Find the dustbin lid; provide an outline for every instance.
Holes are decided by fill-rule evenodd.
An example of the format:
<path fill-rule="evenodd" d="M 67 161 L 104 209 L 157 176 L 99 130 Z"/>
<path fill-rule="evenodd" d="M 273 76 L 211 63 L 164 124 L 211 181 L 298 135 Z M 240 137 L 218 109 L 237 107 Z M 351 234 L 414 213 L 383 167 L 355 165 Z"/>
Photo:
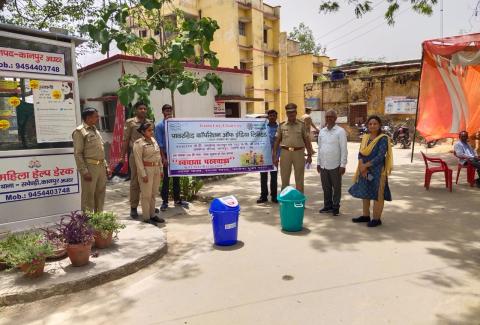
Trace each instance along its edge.
<path fill-rule="evenodd" d="M 224 197 L 220 198 L 217 198 L 212 201 L 210 205 L 210 211 L 219 211 L 217 212 L 226 211 L 239 211 L 240 207 L 237 199 L 232 195 Z"/>
<path fill-rule="evenodd" d="M 303 194 L 295 188 L 291 186 L 287 186 L 278 196 L 278 199 L 284 201 L 304 201 L 306 198 L 304 194 Z"/>

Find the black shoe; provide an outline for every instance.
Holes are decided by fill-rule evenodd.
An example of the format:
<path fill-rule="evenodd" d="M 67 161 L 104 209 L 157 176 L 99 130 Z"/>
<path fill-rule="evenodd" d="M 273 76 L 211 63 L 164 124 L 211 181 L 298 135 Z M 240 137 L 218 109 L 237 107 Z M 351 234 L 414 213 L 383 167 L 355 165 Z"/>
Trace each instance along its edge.
<path fill-rule="evenodd" d="M 359 216 L 361 217 L 353 218 L 352 217 L 352 222 L 356 223 L 369 222 L 370 222 L 370 216 Z"/>
<path fill-rule="evenodd" d="M 333 208 L 329 207 L 325 207 L 321 209 L 320 208 L 319 213 L 323 214 L 324 213 L 331 213 L 333 212 Z"/>
<path fill-rule="evenodd" d="M 338 208 L 334 208 L 332 211 L 333 216 L 338 216 L 340 213 Z"/>
<path fill-rule="evenodd" d="M 155 213 L 159 213 L 161 211 L 157 208 L 155 208 Z"/>
<path fill-rule="evenodd" d="M 173 204 L 175 204 L 175 206 L 180 206 L 184 208 L 189 208 L 189 203 L 185 201 L 183 201 L 179 200 L 181 201 L 177 201 Z"/>
<path fill-rule="evenodd" d="M 269 201 L 268 200 L 267 198 L 261 198 L 263 197 L 259 198 L 256 202 L 258 204 L 264 203 Z"/>
<path fill-rule="evenodd" d="M 272 200 L 272 203 L 278 204 L 278 199 L 276 197 L 272 197 L 271 202 Z"/>
<path fill-rule="evenodd" d="M 161 208 L 160 206 L 160 211 L 166 211 L 168 207 L 168 203 L 162 203 Z"/>
<path fill-rule="evenodd" d="M 150 220 L 156 223 L 163 223 L 166 221 L 162 218 L 157 217 L 159 216 L 153 216 L 155 217 L 151 217 Z"/>
<path fill-rule="evenodd" d="M 130 214 L 131 218 L 136 219 L 137 219 L 139 215 L 138 216 L 137 208 L 131 208 L 131 210 Z"/>
<path fill-rule="evenodd" d="M 382 225 L 382 223 L 380 219 L 374 219 L 370 220 L 367 224 L 367 227 L 376 227 Z"/>
<path fill-rule="evenodd" d="M 151 219 L 147 219 L 149 220 L 143 220 L 144 223 L 150 224 L 156 226 L 157 226 L 157 223 Z"/>

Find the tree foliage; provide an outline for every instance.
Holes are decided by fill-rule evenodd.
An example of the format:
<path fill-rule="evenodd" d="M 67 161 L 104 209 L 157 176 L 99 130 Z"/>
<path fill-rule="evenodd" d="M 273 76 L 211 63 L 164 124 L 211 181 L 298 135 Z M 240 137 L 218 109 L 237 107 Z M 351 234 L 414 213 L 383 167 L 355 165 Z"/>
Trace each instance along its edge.
<path fill-rule="evenodd" d="M 433 12 L 433 8 L 438 2 L 438 0 L 387 0 L 388 4 L 388 7 L 385 13 L 385 19 L 389 25 L 393 25 L 395 22 L 395 14 L 399 11 L 400 7 L 409 5 L 414 12 L 424 15 L 430 16 Z M 375 9 L 372 0 L 343 0 L 343 2 L 354 6 L 354 15 L 358 18 Z M 320 5 L 320 13 L 329 13 L 338 11 L 341 6 L 339 1 L 331 0 L 323 0 Z"/>
<path fill-rule="evenodd" d="M 87 18 L 93 15 L 98 9 L 95 5 L 95 0 L 71 0 L 67 1 L 57 0 L 7 0 L 5 1 L 0 1 L 0 22 L 12 24 L 41 30 L 53 27 L 65 29 L 74 34 L 78 33 L 79 24 L 85 23 Z"/>
<path fill-rule="evenodd" d="M 294 27 L 292 32 L 290 32 L 289 37 L 291 39 L 300 42 L 300 52 L 303 54 L 310 54 L 319 55 L 325 52 L 326 49 L 321 47 L 321 45 L 316 43 L 312 30 L 306 25 L 302 21 L 298 27 Z"/>
<path fill-rule="evenodd" d="M 202 77 L 197 74 L 185 69 L 185 63 L 201 64 L 207 61 L 211 67 L 216 68 L 219 62 L 214 51 L 210 47 L 215 32 L 219 27 L 216 21 L 206 17 L 196 20 L 187 18 L 172 6 L 171 0 L 140 0 L 127 3 L 111 2 L 91 21 L 81 29 L 93 40 L 101 46 L 101 52 L 106 53 L 113 42 L 124 52 L 152 57 L 152 63 L 144 74 L 125 74 L 120 80 L 121 87 L 118 92 L 120 101 L 125 105 L 132 102 L 136 97 L 149 104 L 149 95 L 152 90 L 170 89 L 173 104 L 174 92 L 178 91 L 181 95 L 197 91 L 202 96 L 206 95 L 211 84 L 220 95 L 222 91 L 222 81 L 215 73 L 209 73 Z M 142 37 L 137 33 L 138 29 L 153 31 L 157 35 Z"/>

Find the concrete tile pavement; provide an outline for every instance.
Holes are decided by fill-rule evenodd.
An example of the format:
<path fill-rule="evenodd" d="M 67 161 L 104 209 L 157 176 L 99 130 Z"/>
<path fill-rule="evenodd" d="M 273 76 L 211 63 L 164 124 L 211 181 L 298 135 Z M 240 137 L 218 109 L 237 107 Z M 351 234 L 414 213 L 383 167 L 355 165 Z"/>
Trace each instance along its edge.
<path fill-rule="evenodd" d="M 245 175 L 205 186 L 202 195 L 221 196 L 234 193 L 239 199 L 242 208 L 239 230 L 240 243 L 229 250 L 220 250 L 212 246 L 211 226 L 206 203 L 197 203 L 189 211 L 167 218 L 165 229 L 168 235 L 169 251 L 162 260 L 141 271 L 120 280 L 74 294 L 1 310 L 0 323 L 51 324 L 132 324 L 322 324 L 478 324 L 480 319 L 480 218 L 477 210 L 480 205 L 480 190 L 468 187 L 464 181 L 450 193 L 443 187 L 440 176 L 435 176 L 430 192 L 423 189 L 423 163 L 416 155 L 415 164 L 409 165 L 409 150 L 395 149 L 395 171 L 390 180 L 394 201 L 386 204 L 384 226 L 374 229 L 352 224 L 350 218 L 360 213 L 361 203 L 345 194 L 351 181 L 358 144 L 349 144 L 350 158 L 344 185 L 342 215 L 336 218 L 317 214 L 322 205 L 320 181 L 314 170 L 307 171 L 306 192 L 309 199 L 305 217 L 305 230 L 297 234 L 282 233 L 279 228 L 278 208 L 271 204 L 259 205 L 255 204 L 259 189 L 259 175 Z"/>

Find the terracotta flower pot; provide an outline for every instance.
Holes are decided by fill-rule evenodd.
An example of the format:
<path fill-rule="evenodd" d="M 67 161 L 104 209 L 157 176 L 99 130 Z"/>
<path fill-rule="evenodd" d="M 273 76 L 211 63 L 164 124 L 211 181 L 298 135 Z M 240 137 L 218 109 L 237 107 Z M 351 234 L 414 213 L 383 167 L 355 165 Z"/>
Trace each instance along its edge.
<path fill-rule="evenodd" d="M 74 266 L 83 266 L 89 263 L 90 253 L 91 255 L 91 248 L 92 244 L 90 241 L 89 243 L 81 244 L 68 244 L 67 247 L 67 253 L 73 267 Z"/>
<path fill-rule="evenodd" d="M 2 271 L 8 268 L 8 265 L 2 260 L 0 260 L 0 271 Z"/>
<path fill-rule="evenodd" d="M 67 250 L 66 249 L 67 245 L 63 244 L 59 245 L 56 245 L 52 255 L 48 256 L 47 259 L 52 260 L 56 260 L 64 258 L 67 254 Z"/>
<path fill-rule="evenodd" d="M 112 244 L 112 240 L 113 232 L 109 232 L 107 236 L 105 237 L 102 236 L 101 232 L 96 231 L 94 232 L 95 246 L 96 248 L 103 249 L 108 247 Z"/>
<path fill-rule="evenodd" d="M 20 268 L 26 277 L 33 278 L 37 278 L 43 275 L 44 271 L 45 263 L 45 259 L 43 259 L 30 263 L 25 263 L 20 265 Z"/>

